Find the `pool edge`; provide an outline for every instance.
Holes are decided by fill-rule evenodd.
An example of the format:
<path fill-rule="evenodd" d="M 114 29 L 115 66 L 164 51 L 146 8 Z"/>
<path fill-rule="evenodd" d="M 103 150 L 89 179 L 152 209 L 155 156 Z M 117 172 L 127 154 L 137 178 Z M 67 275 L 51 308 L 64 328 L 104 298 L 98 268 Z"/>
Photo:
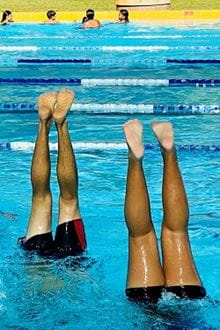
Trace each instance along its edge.
<path fill-rule="evenodd" d="M 164 11 L 142 11 L 144 12 L 136 11 L 130 11 L 130 20 L 150 20 L 154 21 L 163 20 L 182 20 L 186 21 L 191 20 L 215 20 L 220 21 L 220 10 L 168 10 Z M 15 22 L 22 23 L 41 23 L 45 21 L 46 17 L 45 12 L 14 12 L 13 15 Z M 57 11 L 57 20 L 61 22 L 68 22 L 81 21 L 82 17 L 85 15 L 85 11 L 61 12 Z M 118 12 L 116 11 L 96 11 L 96 18 L 102 20 L 117 20 Z"/>

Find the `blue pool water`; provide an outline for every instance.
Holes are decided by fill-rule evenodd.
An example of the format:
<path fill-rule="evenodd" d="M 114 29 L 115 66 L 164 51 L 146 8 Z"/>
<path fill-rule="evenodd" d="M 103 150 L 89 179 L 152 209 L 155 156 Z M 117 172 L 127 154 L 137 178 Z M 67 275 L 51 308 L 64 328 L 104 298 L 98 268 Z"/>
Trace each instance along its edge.
<path fill-rule="evenodd" d="M 166 59 L 192 60 L 197 59 L 219 59 L 220 37 L 219 24 L 194 26 L 184 25 L 167 27 L 146 25 L 119 26 L 110 24 L 98 31 L 83 31 L 76 25 L 63 24 L 55 27 L 39 25 L 18 25 L 1 28 L 0 79 L 58 78 L 99 79 L 99 84 L 71 86 L 66 83 L 54 85 L 40 82 L 35 84 L 10 82 L 0 84 L 0 136 L 1 192 L 0 211 L 17 214 L 14 220 L 0 216 L 1 223 L 0 294 L 0 317 L 2 329 L 165 329 L 219 329 L 219 305 L 220 293 L 218 282 L 219 267 L 220 169 L 219 165 L 220 151 L 219 86 L 202 87 L 192 86 L 151 86 L 145 80 L 195 79 L 220 79 L 219 64 L 167 64 Z M 144 166 L 147 177 L 151 199 L 154 224 L 159 239 L 162 215 L 161 194 L 161 157 L 149 127 L 151 120 L 171 120 L 174 124 L 180 164 L 185 182 L 190 206 L 190 217 L 189 232 L 196 264 L 209 297 L 196 302 L 180 301 L 168 295 L 164 297 L 157 307 L 139 306 L 127 301 L 124 293 L 127 265 L 127 232 L 124 222 L 123 209 L 127 163 L 127 154 L 120 125 L 130 118 L 139 118 L 144 124 L 144 142 L 149 145 L 146 151 Z M 16 239 L 24 234 L 29 214 L 31 190 L 29 175 L 33 146 L 37 129 L 36 98 L 40 93 L 61 88 L 70 86 L 76 93 L 76 101 L 69 117 L 70 135 L 75 147 L 80 181 L 79 189 L 81 209 L 87 232 L 88 249 L 83 262 L 71 257 L 61 260 L 50 260 L 27 255 L 17 247 Z M 52 128 L 50 136 L 52 169 L 51 186 L 53 193 L 53 231 L 56 227 L 58 190 L 55 170 L 57 155 L 57 132 Z M 53 59 L 91 59 L 91 64 L 20 64 L 17 59 Z M 103 87 L 102 80 L 110 79 L 134 79 L 133 84 L 129 81 L 127 86 L 111 85 L 110 80 Z M 144 79 L 146 86 L 137 86 L 137 79 Z M 156 113 L 151 109 L 162 109 L 160 104 L 167 108 L 166 114 L 161 110 Z M 175 106 L 178 111 L 178 117 L 169 112 Z M 192 114 L 193 106 L 198 108 L 198 115 Z"/>

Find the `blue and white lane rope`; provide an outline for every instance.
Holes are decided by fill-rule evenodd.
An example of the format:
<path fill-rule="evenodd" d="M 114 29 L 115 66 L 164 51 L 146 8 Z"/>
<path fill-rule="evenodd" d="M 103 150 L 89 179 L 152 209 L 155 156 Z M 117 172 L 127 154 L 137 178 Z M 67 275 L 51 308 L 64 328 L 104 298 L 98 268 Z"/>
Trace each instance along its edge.
<path fill-rule="evenodd" d="M 190 59 L 192 60 L 188 59 L 169 59 L 165 60 L 167 62 L 165 63 L 180 64 L 220 64 L 220 60 L 216 59 Z"/>
<path fill-rule="evenodd" d="M 15 52 L 23 52 L 54 51 L 78 51 L 82 52 L 87 51 L 87 52 L 91 51 L 116 52 L 124 52 L 145 51 L 152 52 L 173 50 L 180 51 L 196 50 L 201 51 L 205 51 L 209 50 L 213 51 L 220 50 L 220 46 L 207 46 L 203 45 L 199 46 L 168 46 L 156 45 L 154 46 L 46 46 L 48 47 L 40 46 L 0 46 L 0 51 Z"/>
<path fill-rule="evenodd" d="M 158 115 L 215 115 L 220 114 L 220 104 L 207 105 L 203 104 L 199 105 L 166 105 L 158 104 L 160 105 L 146 104 L 125 104 L 109 103 L 105 104 L 93 103 L 84 104 L 82 103 L 76 103 L 71 106 L 71 111 L 77 111 L 77 113 L 94 114 L 135 114 Z M 0 114 L 7 113 L 32 113 L 37 111 L 37 105 L 34 103 L 0 103 Z"/>
<path fill-rule="evenodd" d="M 134 86 L 157 87 L 180 87 L 184 86 L 205 87 L 215 87 L 220 86 L 220 79 L 133 79 L 135 78 L 129 79 L 123 78 L 91 79 L 93 78 L 87 79 L 71 78 L 67 79 L 63 78 L 53 78 L 49 79 L 37 78 L 0 78 L 0 84 L 17 84 L 21 85 L 25 84 L 34 85 L 62 85 L 64 84 L 76 86 L 90 87 L 101 86 L 101 87 L 106 86 Z"/>
<path fill-rule="evenodd" d="M 157 33 L 136 35 L 124 35 L 119 38 L 126 39 L 151 39 L 149 40 L 156 39 L 167 39 L 165 40 L 174 39 L 188 39 L 186 40 L 193 39 L 206 39 L 210 40 L 210 38 L 219 38 L 220 34 L 218 33 L 212 34 L 214 33 L 208 33 L 207 31 L 207 34 L 203 33 L 199 34 L 159 34 Z M 25 40 L 23 39 L 33 40 L 40 39 L 40 40 L 44 39 L 48 39 L 48 35 L 28 35 L 20 36 L 12 35 L 8 35 L 6 36 L 1 36 L 1 39 L 10 40 Z M 83 35 L 79 35 L 67 34 L 69 35 L 63 34 L 65 35 L 58 35 L 50 36 L 50 39 L 60 39 L 71 40 L 69 39 L 76 40 L 85 40 L 87 36 Z M 113 34 L 102 35 L 100 34 L 101 35 L 96 35 L 96 39 L 101 39 L 101 40 L 105 39 L 109 40 L 110 39 L 114 39 L 119 40 L 116 38 L 118 37 Z"/>
<path fill-rule="evenodd" d="M 220 60 L 216 59 L 168 59 L 160 60 L 138 59 L 114 59 L 114 61 L 107 59 L 64 59 L 50 59 L 26 58 L 21 59 L 16 59 L 15 61 L 18 65 L 22 65 L 26 64 L 29 65 L 34 64 L 32 65 L 39 64 L 43 65 L 46 64 L 101 64 L 105 65 L 108 64 L 113 66 L 117 64 L 120 65 L 124 64 L 143 65 L 150 65 L 157 66 L 169 64 L 185 64 L 183 65 L 191 64 L 189 65 L 196 64 L 220 64 Z"/>
<path fill-rule="evenodd" d="M 141 66 L 150 67 L 165 67 L 175 65 L 184 65 L 182 66 L 192 65 L 196 66 L 201 65 L 220 65 L 220 60 L 216 59 L 197 59 L 199 60 L 191 59 L 165 59 L 155 60 L 147 58 L 148 59 L 140 58 L 142 59 L 130 58 L 117 58 L 112 61 L 112 59 L 98 58 L 89 59 L 87 58 L 82 59 L 78 58 L 50 59 L 50 58 L 45 59 L 35 58 L 21 58 L 19 59 L 8 56 L 0 58 L 0 66 L 14 67 L 19 66 L 32 66 L 36 65 L 47 66 L 59 65 L 66 66 L 66 65 L 79 66 L 100 67 L 102 66 L 117 67 L 132 66 L 136 66 L 143 67 Z"/>
<path fill-rule="evenodd" d="M 74 149 L 85 150 L 123 150 L 127 150 L 126 143 L 122 143 L 100 142 L 78 142 L 76 143 L 72 143 Z M 13 142 L 8 142 L 0 143 L 0 151 L 5 151 L 9 150 L 14 151 L 20 151 L 31 152 L 34 150 L 35 142 L 18 141 L 20 142 L 15 141 Z M 177 151 L 193 151 L 216 152 L 220 152 L 220 144 L 214 144 L 208 145 L 200 144 L 202 145 L 192 144 L 181 144 L 176 146 Z M 160 145 L 148 144 L 144 144 L 145 150 L 158 150 Z M 50 150 L 57 150 L 59 144 L 55 143 L 50 143 Z"/>
<path fill-rule="evenodd" d="M 220 105 L 164 105 L 142 104 L 86 104 L 82 104 L 78 103 L 72 105 L 71 110 L 75 111 L 82 113 L 106 114 L 110 113 L 114 114 L 135 114 L 156 115 L 205 115 L 203 114 L 215 115 L 220 114 Z"/>
<path fill-rule="evenodd" d="M 90 59 L 18 59 L 15 61 L 19 64 L 67 64 L 85 64 L 92 63 L 92 60 Z"/>

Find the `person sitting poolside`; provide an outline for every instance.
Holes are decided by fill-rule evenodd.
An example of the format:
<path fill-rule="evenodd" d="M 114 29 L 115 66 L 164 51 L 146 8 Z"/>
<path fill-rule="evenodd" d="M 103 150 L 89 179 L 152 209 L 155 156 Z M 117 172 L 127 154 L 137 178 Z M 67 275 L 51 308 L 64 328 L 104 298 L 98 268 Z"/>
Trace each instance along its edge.
<path fill-rule="evenodd" d="M 52 10 L 50 10 L 46 13 L 48 20 L 43 23 L 45 24 L 55 24 L 57 23 L 56 18 L 56 12 Z"/>
<path fill-rule="evenodd" d="M 5 10 L 2 14 L 2 18 L 0 24 L 1 25 L 8 25 L 14 22 L 13 20 L 12 13 L 11 11 L 7 10 Z"/>
<path fill-rule="evenodd" d="M 101 26 L 101 24 L 99 20 L 95 19 L 94 20 L 95 13 L 93 9 L 88 9 L 86 12 L 87 21 L 84 16 L 83 20 L 84 18 L 83 27 L 84 29 L 93 28 L 100 28 Z"/>
<path fill-rule="evenodd" d="M 127 183 L 125 201 L 125 218 L 129 233 L 129 257 L 126 294 L 128 298 L 135 301 L 152 302 L 157 302 L 161 296 L 163 291 L 171 292 L 181 298 L 198 299 L 205 297 L 206 292 L 203 287 L 194 263 L 187 230 L 189 214 L 188 204 L 183 182 L 178 164 L 174 143 L 172 123 L 168 122 L 156 122 L 152 123 L 152 129 L 160 145 L 164 165 L 163 176 L 163 187 L 162 192 L 164 216 L 162 226 L 162 244 L 163 268 L 161 265 L 158 251 L 157 240 L 154 227 L 151 219 L 150 202 L 142 165 L 142 161 L 144 153 L 144 147 L 142 141 L 142 124 L 136 119 L 126 122 L 123 127 L 129 151 L 128 158 L 128 166 Z"/>
<path fill-rule="evenodd" d="M 53 92 L 46 94 L 42 94 L 39 98 L 38 103 L 39 127 L 36 139 L 32 162 L 31 174 L 32 190 L 32 204 L 28 227 L 25 237 L 19 239 L 19 242 L 24 249 L 38 252 L 42 255 L 55 255 L 60 257 L 79 254 L 86 249 L 86 241 L 84 228 L 80 213 L 78 197 L 78 179 L 76 162 L 69 135 L 66 116 L 71 106 L 74 97 L 74 93 L 69 90 L 61 90 L 59 93 Z M 58 225 L 56 231 L 55 240 L 53 240 L 51 229 L 52 205 L 52 199 L 50 187 L 50 162 L 48 137 L 51 124 L 54 119 L 58 135 L 58 149 L 57 176 L 60 189 Z"/>
<path fill-rule="evenodd" d="M 118 20 L 117 22 L 122 24 L 129 23 L 129 20 L 128 16 L 129 18 L 129 13 L 127 9 L 121 9 L 119 12 Z"/>

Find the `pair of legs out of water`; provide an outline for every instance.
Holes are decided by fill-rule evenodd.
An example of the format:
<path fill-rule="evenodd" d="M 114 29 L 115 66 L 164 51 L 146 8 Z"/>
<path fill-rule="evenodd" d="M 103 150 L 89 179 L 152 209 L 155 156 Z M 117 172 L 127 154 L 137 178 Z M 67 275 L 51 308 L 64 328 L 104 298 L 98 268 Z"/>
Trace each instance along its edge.
<path fill-rule="evenodd" d="M 125 218 L 129 233 L 129 259 L 126 294 L 130 299 L 157 301 L 165 288 L 181 297 L 196 298 L 201 298 L 205 296 L 205 290 L 202 285 L 193 260 L 187 230 L 189 213 L 187 199 L 177 160 L 173 137 L 173 130 L 170 122 L 156 122 L 151 125 L 160 145 L 164 164 L 163 183 L 163 201 L 164 217 L 162 227 L 162 242 L 163 266 L 161 266 L 155 232 L 151 218 L 149 197 L 142 165 L 144 150 L 142 139 L 142 124 L 137 120 L 127 121 L 123 128 L 127 144 L 129 149 L 127 183 L 125 202 Z M 32 163 L 31 176 L 33 192 L 31 213 L 26 236 L 21 241 L 22 246 L 27 249 L 49 254 L 54 252 L 66 255 L 77 254 L 86 249 L 86 242 L 84 229 L 80 214 L 78 199 L 78 186 L 76 162 L 68 131 L 66 115 L 72 103 L 74 95 L 71 91 L 65 90 L 58 93 L 50 93 L 41 95 L 38 102 L 39 110 L 39 128 Z M 51 216 L 52 200 L 50 188 L 50 165 L 48 136 L 52 119 L 55 122 L 58 134 L 58 151 L 57 174 L 60 189 L 58 226 L 56 231 L 55 240 L 52 239 L 51 228 Z"/>
<path fill-rule="evenodd" d="M 32 207 L 28 226 L 26 236 L 20 240 L 23 247 L 28 250 L 36 250 L 41 254 L 47 255 L 54 254 L 62 256 L 78 254 L 86 249 L 86 242 L 83 223 L 81 219 L 78 201 L 78 183 L 76 163 L 68 131 L 66 115 L 72 103 L 74 95 L 72 91 L 64 90 L 58 93 L 54 92 L 41 95 L 38 102 L 39 126 L 32 162 L 31 174 L 32 190 Z M 52 197 L 50 187 L 50 161 L 48 135 L 53 119 L 55 123 L 58 135 L 58 151 L 57 176 L 60 189 L 59 206 L 59 216 L 55 239 L 53 240 L 51 232 L 52 204 Z"/>
<path fill-rule="evenodd" d="M 152 124 L 152 129 L 159 143 L 163 159 L 163 185 L 162 192 L 163 208 L 164 214 L 163 219 L 161 236 L 163 263 L 163 267 L 161 266 L 155 232 L 151 217 L 149 197 L 145 178 L 142 165 L 142 161 L 144 150 L 142 139 L 142 124 L 137 120 L 128 121 L 124 126 L 124 130 L 129 150 L 127 183 L 125 203 L 125 217 L 129 233 L 129 259 L 127 283 L 127 294 L 131 299 L 140 300 L 144 298 L 154 301 L 161 297 L 161 294 L 164 289 L 177 295 L 182 298 L 201 298 L 205 296 L 205 290 L 202 285 L 194 263 L 187 230 L 189 214 L 188 204 L 183 182 L 178 164 L 174 142 L 172 123 L 166 122 L 156 122 Z"/>

